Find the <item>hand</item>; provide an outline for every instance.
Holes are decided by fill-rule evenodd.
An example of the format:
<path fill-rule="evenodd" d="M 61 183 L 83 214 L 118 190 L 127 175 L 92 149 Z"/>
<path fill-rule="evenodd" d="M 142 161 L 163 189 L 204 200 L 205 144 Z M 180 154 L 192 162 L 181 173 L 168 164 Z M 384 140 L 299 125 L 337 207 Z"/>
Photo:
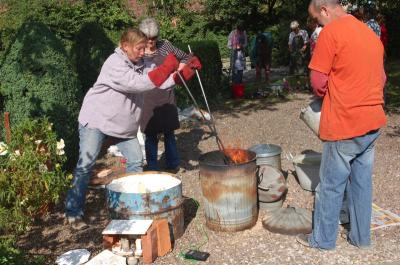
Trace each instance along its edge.
<path fill-rule="evenodd" d="M 200 61 L 197 56 L 193 56 L 188 60 L 187 64 L 190 68 L 194 69 L 201 70 L 202 66 L 201 62 Z M 182 69 L 183 70 L 185 67 Z"/>
<path fill-rule="evenodd" d="M 150 79 L 156 87 L 160 87 L 167 79 L 171 73 L 177 70 L 179 66 L 179 63 L 175 56 L 171 52 L 165 59 L 163 63 L 158 67 L 148 73 L 148 75 Z"/>
<path fill-rule="evenodd" d="M 188 63 L 183 68 L 183 69 L 174 74 L 174 77 L 173 77 L 176 84 L 181 85 L 182 83 L 181 76 L 185 81 L 188 81 L 192 79 L 195 73 L 194 67 L 193 70 Z M 180 73 L 181 77 L 179 76 Z"/>

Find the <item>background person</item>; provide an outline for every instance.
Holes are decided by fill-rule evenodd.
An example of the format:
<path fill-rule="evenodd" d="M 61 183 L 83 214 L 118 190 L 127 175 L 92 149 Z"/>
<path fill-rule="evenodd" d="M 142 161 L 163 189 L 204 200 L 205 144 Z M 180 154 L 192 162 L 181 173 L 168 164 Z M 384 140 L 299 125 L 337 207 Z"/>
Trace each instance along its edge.
<path fill-rule="evenodd" d="M 261 69 L 264 69 L 265 77 L 265 81 L 268 82 L 269 78 L 270 71 L 272 58 L 272 51 L 273 43 L 272 34 L 269 32 L 259 32 L 253 39 L 251 45 L 251 51 L 250 53 L 251 59 L 254 64 L 256 72 L 256 79 L 259 80 L 261 79 Z"/>
<path fill-rule="evenodd" d="M 308 32 L 300 28 L 300 24 L 296 21 L 292 21 L 290 24 L 291 31 L 289 35 L 288 44 L 290 55 L 290 61 L 289 70 L 290 74 L 303 74 L 307 72 L 306 58 L 307 54 L 307 46 L 309 42 Z"/>
<path fill-rule="evenodd" d="M 308 26 L 311 32 L 310 39 L 309 38 L 310 46 L 310 56 L 312 56 L 314 50 L 317 42 L 318 37 L 322 29 L 322 27 L 321 27 L 316 19 L 312 18 L 309 17 L 308 22 Z"/>
<path fill-rule="evenodd" d="M 383 15 L 382 14 L 378 14 L 376 18 L 376 20 L 378 23 L 379 24 L 381 33 L 380 38 L 383 45 L 385 49 L 386 49 L 388 41 L 388 31 L 385 24 L 385 20 Z"/>
<path fill-rule="evenodd" d="M 97 80 L 87 93 L 84 99 L 79 116 L 79 157 L 71 187 L 67 193 L 66 204 L 66 221 L 75 229 L 83 229 L 88 227 L 83 220 L 86 191 L 92 170 L 106 136 L 115 138 L 117 146 L 127 160 L 126 167 L 126 172 L 142 172 L 142 153 L 137 138 L 138 123 L 143 102 L 142 92 L 153 89 L 165 89 L 175 85 L 177 79 L 174 73 L 178 68 L 179 63 L 173 54 L 168 55 L 162 64 L 154 70 L 144 64 L 143 58 L 147 39 L 143 33 L 136 29 L 126 29 L 120 39 L 120 44 L 104 63 Z"/>
<path fill-rule="evenodd" d="M 228 37 L 228 42 L 227 47 L 231 50 L 230 67 L 232 74 L 232 84 L 242 84 L 243 72 L 246 67 L 245 53 L 245 49 L 248 43 L 247 35 L 243 25 L 240 22 L 236 27 L 236 29 L 231 32 Z"/>
<path fill-rule="evenodd" d="M 371 246 L 370 227 L 372 207 L 372 175 L 375 142 L 379 135 L 379 128 L 385 125 L 386 119 L 383 107 L 383 89 L 386 78 L 383 65 L 383 46 L 373 31 L 354 17 L 347 14 L 336 0 L 312 0 L 309 6 L 309 12 L 311 16 L 317 19 L 324 28 L 320 35 L 311 61 L 309 65 L 311 81 L 315 94 L 323 99 L 320 127 L 320 137 L 323 142 L 323 150 L 320 171 L 320 182 L 316 191 L 312 233 L 308 235 L 299 235 L 296 240 L 305 246 L 322 249 L 335 249 L 339 217 L 345 189 L 350 217 L 350 230 L 347 238 L 349 243 L 360 248 L 367 248 Z"/>
<path fill-rule="evenodd" d="M 370 4 L 369 4 L 364 7 L 365 21 L 365 22 L 369 28 L 371 28 L 380 39 L 381 34 L 381 30 L 380 26 L 376 20 L 375 21 L 376 15 L 376 9 L 374 5 Z"/>
<path fill-rule="evenodd" d="M 141 129 L 145 134 L 145 145 L 147 165 L 147 170 L 160 170 L 157 159 L 158 157 L 158 136 L 161 132 L 164 136 L 164 140 L 166 164 L 166 171 L 176 172 L 179 168 L 180 163 L 180 159 L 176 143 L 174 130 L 178 129 L 180 125 L 179 122 L 174 90 L 171 88 L 166 90 L 152 90 L 144 93 L 144 101 L 141 122 Z M 151 64 L 158 65 L 162 64 L 168 54 L 173 53 L 180 63 L 179 69 L 183 69 L 188 61 L 192 64 L 196 63 L 198 70 L 202 67 L 196 56 L 189 59 L 189 55 L 172 45 L 169 41 L 158 39 L 159 32 L 159 28 L 158 24 L 154 18 L 146 18 L 140 22 L 139 29 L 148 37 L 144 58 L 145 62 Z"/>

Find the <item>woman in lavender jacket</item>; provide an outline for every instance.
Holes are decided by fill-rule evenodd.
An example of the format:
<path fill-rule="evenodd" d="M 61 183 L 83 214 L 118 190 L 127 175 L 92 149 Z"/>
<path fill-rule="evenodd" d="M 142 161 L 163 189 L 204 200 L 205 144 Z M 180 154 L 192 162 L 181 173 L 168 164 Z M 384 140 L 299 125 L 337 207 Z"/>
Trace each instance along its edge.
<path fill-rule="evenodd" d="M 142 155 L 136 135 L 143 102 L 143 92 L 155 89 L 166 89 L 175 85 L 177 78 L 175 72 L 178 68 L 179 63 L 174 55 L 170 54 L 160 66 L 151 70 L 142 60 L 147 40 L 146 36 L 137 29 L 128 29 L 121 35 L 120 46 L 116 48 L 113 54 L 109 56 L 103 65 L 98 78 L 93 87 L 89 89 L 84 99 L 78 119 L 80 143 L 79 159 L 75 171 L 72 186 L 68 192 L 66 200 L 66 221 L 75 229 L 83 229 L 87 227 L 86 223 L 82 220 L 86 191 L 91 173 L 103 142 L 108 135 L 115 138 L 119 149 L 127 160 L 126 168 L 127 172 L 142 172 Z M 194 71 L 191 67 L 187 72 Z"/>

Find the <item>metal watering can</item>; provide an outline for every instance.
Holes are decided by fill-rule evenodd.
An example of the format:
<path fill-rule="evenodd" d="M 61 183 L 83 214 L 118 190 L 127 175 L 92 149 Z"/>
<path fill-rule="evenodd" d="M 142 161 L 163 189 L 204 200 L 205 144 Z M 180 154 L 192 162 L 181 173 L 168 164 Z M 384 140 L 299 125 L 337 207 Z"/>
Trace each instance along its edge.
<path fill-rule="evenodd" d="M 317 98 L 312 101 L 306 108 L 302 108 L 300 114 L 300 119 L 304 121 L 307 126 L 315 133 L 315 135 L 319 136 L 319 129 L 321 113 L 322 102 L 322 98 Z"/>

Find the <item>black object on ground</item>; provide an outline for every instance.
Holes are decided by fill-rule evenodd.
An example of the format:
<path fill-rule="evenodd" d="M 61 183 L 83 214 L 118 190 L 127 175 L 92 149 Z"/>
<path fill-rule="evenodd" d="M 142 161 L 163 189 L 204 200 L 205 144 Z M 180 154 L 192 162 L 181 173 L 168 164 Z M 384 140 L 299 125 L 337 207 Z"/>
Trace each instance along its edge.
<path fill-rule="evenodd" d="M 185 257 L 186 259 L 190 259 L 202 261 L 206 261 L 208 258 L 210 254 L 208 252 L 204 252 L 195 250 L 189 250 L 186 254 L 185 252 Z"/>

